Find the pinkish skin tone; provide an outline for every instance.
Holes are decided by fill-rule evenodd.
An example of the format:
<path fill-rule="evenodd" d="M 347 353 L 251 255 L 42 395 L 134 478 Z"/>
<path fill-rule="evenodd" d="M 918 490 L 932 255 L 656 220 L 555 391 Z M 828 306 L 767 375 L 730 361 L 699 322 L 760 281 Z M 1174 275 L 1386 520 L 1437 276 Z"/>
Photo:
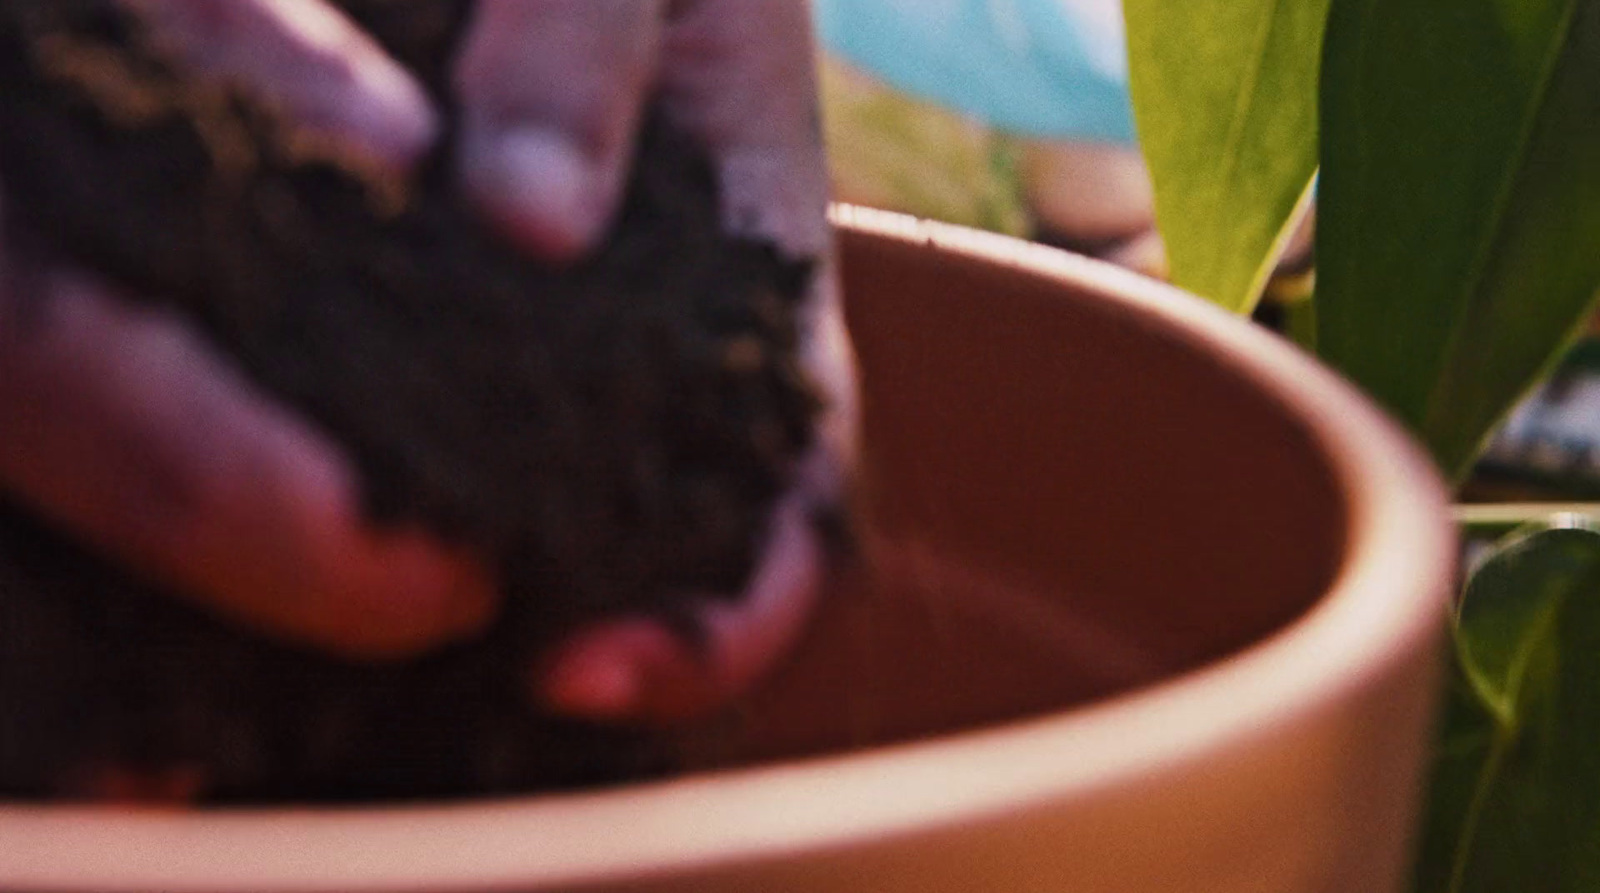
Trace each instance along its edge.
<path fill-rule="evenodd" d="M 0 257 L 0 437 L 0 482 L 111 554 L 162 575 L 187 596 L 267 632 L 364 659 L 400 658 L 470 635 L 493 618 L 495 586 L 473 555 L 446 549 L 417 531 L 373 531 L 360 522 L 353 472 L 335 444 L 267 399 L 178 321 L 119 302 L 108 285 L 73 270 L 20 270 L 15 258 Z M 817 126 L 807 4 L 732 0 L 481 0 L 457 74 L 465 111 L 462 180 L 492 218 L 531 251 L 556 261 L 581 255 L 607 225 L 626 175 L 625 159 L 646 93 L 660 87 L 676 120 L 706 141 L 720 161 L 729 229 L 769 237 L 796 254 L 827 256 L 826 177 Z M 822 549 L 803 513 L 838 489 L 854 437 L 853 370 L 832 273 L 819 277 L 806 360 L 834 398 L 819 447 L 803 464 L 798 489 L 778 510 L 771 542 L 746 598 L 732 606 L 695 598 L 711 636 L 703 654 L 645 617 L 616 619 L 578 632 L 530 671 L 530 696 L 545 707 L 573 716 L 628 723 L 663 724 L 715 708 L 747 690 L 790 646 L 820 586 Z M 438 131 L 423 90 L 367 37 L 322 0 L 122 0 L 198 72 L 247 84 L 376 163 L 402 168 L 424 152 Z M 57 295 L 60 309 L 19 339 L 6 286 L 23 277 Z"/>

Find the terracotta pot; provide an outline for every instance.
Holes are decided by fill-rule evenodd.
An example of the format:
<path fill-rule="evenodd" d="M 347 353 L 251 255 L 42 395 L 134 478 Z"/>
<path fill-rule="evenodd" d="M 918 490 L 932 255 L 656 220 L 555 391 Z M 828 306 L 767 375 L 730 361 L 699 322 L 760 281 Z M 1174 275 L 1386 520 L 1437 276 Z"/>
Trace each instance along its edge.
<path fill-rule="evenodd" d="M 0 806 L 0 888 L 195 891 L 690 891 L 1396 891 L 1404 874 L 1430 714 L 1452 548 L 1441 489 L 1427 463 L 1384 419 L 1342 384 L 1285 345 L 1184 295 L 1107 266 L 1012 241 L 874 212 L 840 209 L 843 269 L 864 378 L 867 505 L 862 568 L 844 579 L 796 660 L 739 715 L 685 734 L 684 751 L 701 770 L 676 781 L 577 795 L 386 810 L 142 813 L 105 809 Z"/>

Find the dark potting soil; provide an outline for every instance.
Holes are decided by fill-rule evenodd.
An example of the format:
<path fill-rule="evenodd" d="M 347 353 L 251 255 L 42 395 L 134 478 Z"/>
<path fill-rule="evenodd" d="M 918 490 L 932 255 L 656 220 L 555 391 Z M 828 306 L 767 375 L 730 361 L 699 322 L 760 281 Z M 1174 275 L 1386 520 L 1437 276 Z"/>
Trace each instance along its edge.
<path fill-rule="evenodd" d="M 57 796 L 95 788 L 109 773 L 167 780 L 213 801 L 336 800 L 478 794 L 600 783 L 671 770 L 671 758 L 659 739 L 537 716 L 527 707 L 525 671 L 531 655 L 573 624 L 615 611 L 654 611 L 685 626 L 673 603 L 685 593 L 736 595 L 751 575 L 770 510 L 811 436 L 819 399 L 797 364 L 796 314 L 812 265 L 721 232 L 714 170 L 700 147 L 656 118 L 644 127 L 634 178 L 614 231 L 591 260 L 552 270 L 500 242 L 453 186 L 449 135 L 410 182 L 379 182 L 355 164 L 299 151 L 293 128 L 252 97 L 178 76 L 109 0 L 0 0 L 0 166 L 12 252 L 55 255 L 112 277 L 142 299 L 180 312 L 258 382 L 336 438 L 356 461 L 373 523 L 420 523 L 448 542 L 471 544 L 491 558 L 504 586 L 504 612 L 484 639 L 397 665 L 354 665 L 250 635 L 97 559 L 14 504 L 0 503 L 0 796 Z M 470 4 L 459 0 L 345 0 L 343 5 L 450 106 L 446 72 Z"/>

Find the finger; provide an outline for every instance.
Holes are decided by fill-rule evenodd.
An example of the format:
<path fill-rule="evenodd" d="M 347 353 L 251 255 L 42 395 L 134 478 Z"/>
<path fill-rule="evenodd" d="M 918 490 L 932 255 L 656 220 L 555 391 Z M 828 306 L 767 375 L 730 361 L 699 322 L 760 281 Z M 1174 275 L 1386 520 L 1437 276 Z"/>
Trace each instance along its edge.
<path fill-rule="evenodd" d="M 267 401 L 170 316 L 119 301 L 105 285 L 82 275 L 51 271 L 24 280 L 13 270 L 0 294 L 0 483 L 89 543 L 162 580 L 210 609 L 263 631 L 360 658 L 398 657 L 469 634 L 486 622 L 492 610 L 492 588 L 469 556 L 434 548 L 418 530 L 369 531 L 360 519 L 356 488 L 338 452 L 319 434 Z"/>
<path fill-rule="evenodd" d="M 707 145 L 718 160 L 725 226 L 733 233 L 772 242 L 792 256 L 818 261 L 818 271 L 802 317 L 802 363 L 827 397 L 827 410 L 819 426 L 825 449 L 843 459 L 854 455 L 857 418 L 854 357 L 845 329 L 827 212 L 828 178 L 822 137 L 809 4 L 795 0 L 753 4 L 746 0 L 681 0 L 669 22 L 663 53 L 663 90 L 669 113 Z"/>
<path fill-rule="evenodd" d="M 820 126 L 809 3 L 791 0 L 755 4 L 745 0 L 681 0 L 668 26 L 663 53 L 663 95 L 671 116 L 704 141 L 719 162 L 725 225 L 734 233 L 770 239 L 796 257 L 816 258 L 827 252 L 831 235 L 825 218 L 828 183 Z"/>
<path fill-rule="evenodd" d="M 392 167 L 405 167 L 422 155 L 434 140 L 439 123 L 425 91 L 403 67 L 387 56 L 373 39 L 323 0 L 119 0 L 146 24 L 158 45 L 202 76 L 227 80 L 280 105 L 297 125 L 336 142 L 340 147 Z"/>
<path fill-rule="evenodd" d="M 610 224 L 623 191 L 643 103 L 653 88 L 664 0 L 482 0 L 476 8 L 457 73 L 457 88 L 462 107 L 460 164 L 464 184 L 490 218 L 527 249 L 553 260 L 572 260 L 587 251 Z"/>
<path fill-rule="evenodd" d="M 606 622 L 569 640 L 548 662 L 537 667 L 532 682 L 536 702 L 557 713 L 595 721 L 665 725 L 708 712 L 731 701 L 751 688 L 794 643 L 820 592 L 826 554 L 812 519 L 813 502 L 797 495 L 785 501 L 776 513 L 763 559 L 745 596 L 736 603 L 703 598 L 695 603 L 707 640 L 698 648 L 653 618 L 635 617 Z"/>

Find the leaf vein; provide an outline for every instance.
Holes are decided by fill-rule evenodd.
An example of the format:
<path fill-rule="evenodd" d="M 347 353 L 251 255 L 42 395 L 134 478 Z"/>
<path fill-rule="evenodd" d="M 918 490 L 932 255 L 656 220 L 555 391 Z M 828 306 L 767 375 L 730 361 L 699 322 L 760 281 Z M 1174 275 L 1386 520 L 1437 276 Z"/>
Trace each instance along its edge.
<path fill-rule="evenodd" d="M 1258 28 L 1249 64 L 1239 91 L 1228 133 L 1224 140 L 1223 167 L 1219 181 L 1219 198 L 1228 193 L 1229 187 L 1237 179 L 1241 145 L 1257 101 L 1268 48 L 1276 26 L 1282 0 L 1271 0 L 1267 13 Z"/>
<path fill-rule="evenodd" d="M 1469 308 L 1482 288 L 1493 252 L 1502 235 L 1516 187 L 1524 175 L 1535 130 L 1549 100 L 1550 86 L 1565 52 L 1575 18 L 1578 0 L 1567 0 L 1559 25 L 1553 30 L 1535 87 L 1534 97 L 1521 124 L 1506 172 L 1497 190 L 1484 237 L 1476 247 L 1466 281 L 1465 298 Z M 1465 330 L 1472 313 L 1464 312 L 1456 316 L 1440 357 L 1439 370 L 1452 368 L 1452 360 L 1464 347 Z M 1449 375 L 1438 375 L 1430 388 L 1423 420 L 1423 430 L 1431 430 L 1445 408 L 1442 391 L 1449 383 Z"/>

